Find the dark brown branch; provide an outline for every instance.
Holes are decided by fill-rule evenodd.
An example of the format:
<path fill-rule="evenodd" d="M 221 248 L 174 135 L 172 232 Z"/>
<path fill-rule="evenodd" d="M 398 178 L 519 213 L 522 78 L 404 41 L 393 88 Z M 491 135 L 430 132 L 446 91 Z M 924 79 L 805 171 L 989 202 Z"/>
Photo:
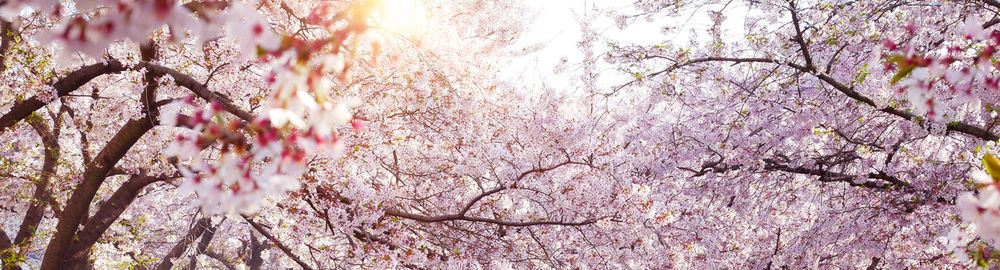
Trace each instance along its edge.
<path fill-rule="evenodd" d="M 84 66 L 77 70 L 68 74 L 52 85 L 57 91 L 59 97 L 65 96 L 74 91 L 91 80 L 101 75 L 120 72 L 126 69 L 120 62 L 114 60 L 110 60 L 105 63 L 100 63 Z M 4 132 L 11 127 L 28 116 L 33 112 L 47 104 L 36 96 L 34 96 L 26 100 L 16 103 L 7 113 L 0 117 L 0 133 Z"/>
<path fill-rule="evenodd" d="M 20 257 L 23 250 L 18 251 L 16 248 L 30 247 L 31 239 L 35 236 L 47 206 L 52 205 L 54 210 L 58 211 L 56 205 L 50 202 L 54 200 L 51 195 L 50 179 L 56 174 L 57 164 L 61 150 L 58 140 L 61 130 L 61 113 L 54 116 L 54 126 L 50 129 L 41 117 L 35 116 L 29 118 L 28 122 L 41 138 L 43 146 L 43 164 L 38 178 L 33 180 L 35 188 L 31 203 L 26 212 L 13 242 L 8 241 L 7 246 L 15 248 L 2 253 L 3 258 Z M 16 265 L 8 265 L 5 261 L 3 269 L 21 269 Z"/>
<path fill-rule="evenodd" d="M 72 239 L 87 212 L 89 206 L 108 173 L 115 165 L 142 136 L 154 126 L 144 119 L 139 120 L 133 119 L 125 124 L 86 168 L 83 175 L 83 180 L 76 188 L 67 202 L 57 225 L 55 233 L 46 249 L 45 256 L 42 263 L 41 268 L 47 270 L 60 268 Z"/>
<path fill-rule="evenodd" d="M 86 261 L 87 252 L 105 232 L 120 216 L 130 205 L 139 194 L 143 188 L 153 183 L 166 180 L 166 177 L 161 177 L 141 175 L 134 175 L 129 180 L 122 184 L 108 200 L 103 203 L 94 216 L 88 219 L 83 229 L 79 231 L 70 246 L 67 256 L 69 261 L 74 262 L 81 262 Z"/>
<path fill-rule="evenodd" d="M 12 245 L 18 246 L 25 245 L 29 243 L 31 237 L 35 235 L 51 196 L 51 191 L 49 185 L 50 180 L 56 171 L 56 164 L 60 155 L 60 147 L 58 143 L 59 129 L 58 125 L 59 120 L 55 119 L 56 126 L 51 131 L 42 118 L 36 116 L 28 120 L 29 124 L 32 126 L 42 139 L 44 147 L 44 159 L 43 164 L 39 178 L 35 180 L 35 191 L 33 195 L 33 200 L 27 211 Z"/>
<path fill-rule="evenodd" d="M 253 231 L 250 231 L 250 236 L 249 255 L 246 260 L 247 265 L 250 270 L 260 270 L 264 261 L 262 257 L 262 251 L 270 248 L 270 242 L 262 242 L 258 240 Z"/>
<path fill-rule="evenodd" d="M 499 220 L 490 218 L 472 217 L 457 215 L 426 216 L 408 213 L 389 208 L 385 210 L 385 215 L 409 219 L 416 221 L 428 223 L 461 220 L 461 221 L 480 222 L 506 226 L 515 227 L 521 227 L 545 225 L 574 226 L 589 225 L 601 220 L 598 218 L 591 218 L 576 222 L 554 221 L 515 222 Z"/>
<path fill-rule="evenodd" d="M 199 254 L 205 254 L 208 250 L 210 244 L 214 237 L 217 230 L 222 223 L 221 221 L 220 223 L 207 229 L 202 235 L 194 253 L 187 269 L 197 269 L 197 260 L 195 257 Z"/>
<path fill-rule="evenodd" d="M 105 63 L 100 63 L 82 67 L 56 82 L 53 86 L 57 91 L 59 97 L 66 96 L 91 80 L 101 75 L 120 72 L 125 70 L 146 68 L 151 73 L 169 75 L 174 78 L 175 83 L 190 90 L 198 97 L 208 101 L 218 101 L 225 110 L 248 122 L 252 122 L 255 117 L 250 113 L 238 107 L 228 98 L 211 91 L 203 84 L 188 75 L 167 67 L 147 62 L 141 62 L 133 67 L 126 67 L 116 60 L 109 60 Z M 0 134 L 34 112 L 47 104 L 40 100 L 36 95 L 26 100 L 19 102 L 12 107 L 9 112 L 0 117 Z"/>
<path fill-rule="evenodd" d="M 724 173 L 728 171 L 735 170 L 739 169 L 743 167 L 741 164 L 727 164 L 722 162 L 722 159 L 717 161 L 712 161 L 704 162 L 699 170 L 694 169 L 685 167 L 678 167 L 676 168 L 696 173 L 691 177 L 697 177 L 702 176 L 710 172 L 717 173 Z"/>
<path fill-rule="evenodd" d="M 162 259 L 156 269 L 161 270 L 165 270 L 169 269 L 173 266 L 172 259 L 177 258 L 184 253 L 189 245 L 196 239 L 206 232 L 210 226 L 211 220 L 209 217 L 203 217 L 193 224 L 186 235 L 181 239 L 178 242 Z"/>
<path fill-rule="evenodd" d="M 12 243 L 5 231 L 0 228 L 0 255 L 4 254 L 4 252 L 3 251 L 11 247 Z"/>
<path fill-rule="evenodd" d="M 330 210 L 328 209 L 321 211 L 309 197 L 304 197 L 303 200 L 305 200 L 310 207 L 320 218 L 324 219 L 325 224 L 327 228 L 331 234 L 336 234 L 338 230 L 335 230 L 333 225 L 330 220 L 328 212 Z M 307 192 L 308 192 L 308 189 L 303 189 Z M 311 193 L 308 195 L 312 196 Z"/>
<path fill-rule="evenodd" d="M 982 2 L 986 4 L 994 7 L 1000 9 L 1000 1 L 994 0 L 982 0 Z"/>
<path fill-rule="evenodd" d="M 912 186 L 904 181 L 880 171 L 877 173 L 868 173 L 866 178 L 882 180 L 888 183 L 880 183 L 872 181 L 856 182 L 854 180 L 856 176 L 820 169 L 801 167 L 803 166 L 792 167 L 779 163 L 772 159 L 765 159 L 765 164 L 764 169 L 778 171 L 818 176 L 820 182 L 842 182 L 847 183 L 851 186 L 855 186 L 885 190 L 893 186 L 897 186 L 903 188 L 911 188 Z"/>
<path fill-rule="evenodd" d="M 824 72 L 826 73 L 830 73 L 832 71 L 834 63 L 835 63 L 839 55 L 847 48 L 849 44 L 846 43 L 840 47 L 829 59 L 828 61 Z"/>
<path fill-rule="evenodd" d="M 465 216 L 468 211 L 474 206 L 476 202 L 487 196 L 494 194 L 506 189 L 507 188 L 503 186 L 499 186 L 499 187 L 493 189 L 482 193 L 474 198 L 468 203 L 466 205 L 458 214 L 458 216 Z"/>
<path fill-rule="evenodd" d="M 855 100 L 862 102 L 880 111 L 894 115 L 907 120 L 912 120 L 916 117 L 912 114 L 892 107 L 879 108 L 872 99 L 863 95 L 856 91 L 851 87 L 844 85 L 832 77 L 826 74 L 816 74 L 815 76 L 832 86 L 841 92 Z M 954 131 L 989 141 L 995 141 L 1000 139 L 1000 136 L 981 128 L 957 121 L 947 125 L 946 131 Z M 801 66 L 795 67 L 794 64 L 788 64 L 798 69 L 804 70 Z M 919 124 L 924 125 L 924 123 Z"/>
<path fill-rule="evenodd" d="M 207 86 L 196 80 L 188 75 L 170 68 L 150 63 L 144 63 L 139 65 L 144 67 L 148 70 L 171 76 L 176 84 L 184 87 L 190 90 L 197 96 L 202 99 L 209 101 L 219 101 L 223 108 L 225 110 L 245 121 L 252 122 L 255 117 L 250 113 L 238 107 L 228 98 L 218 94 L 208 89 Z"/>
<path fill-rule="evenodd" d="M 546 167 L 534 168 L 523 172 L 514 179 L 514 183 L 510 186 L 500 186 L 482 193 L 478 195 L 468 202 L 465 205 L 457 214 L 434 216 L 428 216 L 410 213 L 393 208 L 385 208 L 385 215 L 397 217 L 423 222 L 434 222 L 453 221 L 457 220 L 475 222 L 481 222 L 514 227 L 519 227 L 544 225 L 578 226 L 591 224 L 601 219 L 587 219 L 579 222 L 549 221 L 520 222 L 506 221 L 488 218 L 472 217 L 466 215 L 469 210 L 479 201 L 488 196 L 510 188 L 516 188 L 516 185 L 524 178 L 532 174 L 541 174 L 570 164 L 589 165 L 585 163 L 577 162 L 567 159 L 566 161 Z"/>
<path fill-rule="evenodd" d="M 222 254 L 219 253 L 212 250 L 206 250 L 206 251 L 202 253 L 209 257 L 214 259 L 220 263 L 228 270 L 235 270 L 237 269 L 233 263 L 227 258 Z"/>
<path fill-rule="evenodd" d="M 878 264 L 880 263 L 881 259 L 881 258 L 876 257 L 872 257 L 871 262 L 866 269 L 867 270 L 874 270 L 878 269 Z"/>
<path fill-rule="evenodd" d="M 137 180 L 120 187 L 112 197 L 121 203 L 105 209 L 94 223 L 90 223 L 87 217 L 90 205 L 97 191 L 114 166 L 142 136 L 156 125 L 158 112 L 155 106 L 155 92 L 158 87 L 156 78 L 166 73 L 161 69 L 147 69 L 146 78 L 146 86 L 142 94 L 143 109 L 147 112 L 147 119 L 132 119 L 112 138 L 93 161 L 86 165 L 83 182 L 79 184 L 69 200 L 57 226 L 57 231 L 46 250 L 41 269 L 54 269 L 59 264 L 69 261 L 84 262 L 89 254 L 89 248 L 132 201 L 142 187 L 151 183 L 152 179 Z M 143 61 L 149 61 L 156 58 L 156 48 L 154 41 L 148 41 L 139 48 Z M 80 224 L 89 224 L 91 230 L 85 234 L 82 243 L 77 234 L 77 230 Z M 73 90 L 60 91 L 58 96 L 64 96 Z M 125 69 L 119 62 L 112 60 L 107 63 L 117 63 L 117 67 Z M 141 67 L 149 64 L 144 62 L 137 65 Z M 71 249 L 76 242 L 78 249 Z"/>
<path fill-rule="evenodd" d="M 264 228 L 259 224 L 254 221 L 249 217 L 244 215 L 243 218 L 258 232 L 267 238 L 276 246 L 290 258 L 294 261 L 301 267 L 304 269 L 314 269 L 307 264 L 301 259 L 291 251 L 291 249 L 279 241 Z"/>
<path fill-rule="evenodd" d="M 12 23 L 8 21 L 0 19 L 0 39 L 0 72 L 5 71 L 7 67 L 6 62 L 9 54 L 9 50 L 14 40 L 13 36 L 15 31 Z"/>
<path fill-rule="evenodd" d="M 982 27 L 985 29 L 987 29 L 999 23 L 1000 23 L 1000 18 L 994 18 L 996 19 L 992 19 L 984 23 Z"/>
<path fill-rule="evenodd" d="M 917 117 L 910 113 L 891 107 L 879 108 L 874 100 L 841 83 L 829 75 L 822 73 L 817 73 L 810 69 L 799 64 L 782 62 L 778 60 L 767 58 L 741 58 L 719 57 L 707 57 L 687 61 L 673 65 L 666 69 L 650 74 L 653 76 L 670 72 L 678 68 L 694 64 L 708 62 L 730 62 L 735 64 L 742 63 L 772 63 L 787 66 L 800 71 L 812 74 L 835 89 L 853 99 L 874 108 L 879 111 L 891 114 L 907 120 L 912 120 Z M 1000 139 L 1000 136 L 982 128 L 959 122 L 953 122 L 947 125 L 946 130 L 950 132 L 954 131 L 987 141 L 994 141 Z M 926 125 L 926 122 L 920 121 L 921 126 Z"/>
<path fill-rule="evenodd" d="M 88 113 L 84 128 L 79 128 L 77 129 L 79 133 L 81 154 L 83 159 L 83 164 L 89 164 L 92 160 L 92 155 L 90 151 L 90 143 L 88 139 L 86 130 L 91 130 L 93 127 L 93 115 Z M 99 89 L 96 87 L 92 87 L 91 94 L 92 97 L 97 97 L 99 93 Z M 89 107 L 90 111 L 95 111 L 96 106 L 98 102 L 91 102 Z"/>
<path fill-rule="evenodd" d="M 810 53 L 808 49 L 808 42 L 804 39 L 797 8 L 795 4 L 795 0 L 789 0 L 790 7 L 790 11 L 792 18 L 792 22 L 795 29 L 796 35 L 793 39 L 799 46 L 806 63 L 805 67 L 809 70 L 816 70 Z"/>
<path fill-rule="evenodd" d="M 131 204 L 143 188 L 152 183 L 165 180 L 167 178 L 141 175 L 133 175 L 129 180 L 121 185 L 93 216 L 83 221 L 85 226 L 74 238 L 67 252 L 67 261 L 73 264 L 79 264 L 87 261 L 91 247 Z M 157 88 L 156 78 L 160 75 L 153 71 L 147 71 L 145 76 L 146 86 L 141 96 L 143 108 L 147 114 L 147 119 L 152 125 L 156 124 L 152 118 L 159 114 L 156 106 L 150 106 L 154 103 L 149 101 L 155 100 L 155 92 Z M 153 41 L 148 41 L 139 47 L 143 61 L 155 60 L 157 47 Z M 106 177 L 118 170 L 112 169 Z"/>
<path fill-rule="evenodd" d="M 197 253 L 202 254 L 207 251 L 212 240 L 213 239 L 218 228 L 221 224 L 221 221 L 220 223 L 208 229 L 202 236 L 200 240 L 196 249 Z"/>

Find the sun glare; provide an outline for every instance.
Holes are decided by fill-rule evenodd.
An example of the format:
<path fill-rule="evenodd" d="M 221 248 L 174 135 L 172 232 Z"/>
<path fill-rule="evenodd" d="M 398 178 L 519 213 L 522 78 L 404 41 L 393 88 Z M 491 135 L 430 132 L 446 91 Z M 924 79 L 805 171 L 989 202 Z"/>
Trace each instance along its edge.
<path fill-rule="evenodd" d="M 428 13 L 426 5 L 420 0 L 382 0 L 381 5 L 374 10 L 372 15 L 375 25 L 387 31 L 403 35 L 410 38 L 420 38 L 426 33 L 428 21 Z"/>

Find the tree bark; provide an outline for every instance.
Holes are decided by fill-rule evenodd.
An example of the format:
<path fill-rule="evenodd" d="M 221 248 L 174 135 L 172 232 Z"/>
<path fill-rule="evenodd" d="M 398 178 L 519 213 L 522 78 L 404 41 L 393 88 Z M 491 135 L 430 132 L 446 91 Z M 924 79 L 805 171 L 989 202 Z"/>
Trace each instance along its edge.
<path fill-rule="evenodd" d="M 0 72 L 5 71 L 7 67 L 6 62 L 9 54 L 8 52 L 14 40 L 13 36 L 14 34 L 13 24 L 8 21 L 0 19 Z"/>
<path fill-rule="evenodd" d="M 27 121 L 41 138 L 43 144 L 44 158 L 43 164 L 38 178 L 34 179 L 35 185 L 35 190 L 32 197 L 32 203 L 26 211 L 18 231 L 13 241 L 7 238 L 8 245 L 4 248 L 0 248 L 0 250 L 8 249 L 0 253 L 4 259 L 12 257 L 21 257 L 24 252 L 23 247 L 30 245 L 31 241 L 37 230 L 38 225 L 40 224 L 51 195 L 49 184 L 51 178 L 56 172 L 56 164 L 60 155 L 60 147 L 58 143 L 59 130 L 60 130 L 58 118 L 55 121 L 55 127 L 51 130 L 40 117 L 35 117 Z M 2 265 L 4 269 L 20 269 L 20 266 L 13 264 L 17 262 L 4 261 Z"/>
<path fill-rule="evenodd" d="M 73 264 L 84 263 L 89 257 L 89 252 L 91 248 L 104 233 L 120 216 L 129 206 L 143 189 L 150 184 L 167 179 L 163 177 L 145 176 L 136 175 L 132 177 L 120 187 L 115 192 L 92 217 L 88 219 L 83 229 L 76 234 L 66 254 L 68 263 Z"/>
<path fill-rule="evenodd" d="M 126 69 L 120 62 L 114 60 L 110 60 L 104 63 L 100 63 L 84 66 L 77 70 L 68 74 L 67 76 L 57 81 L 53 86 L 57 91 L 59 97 L 67 95 L 85 84 L 91 80 L 101 75 L 120 72 Z M 32 113 L 47 104 L 35 96 L 17 103 L 11 108 L 9 112 L 0 117 L 0 133 L 3 133 L 20 121 L 27 117 Z"/>
<path fill-rule="evenodd" d="M 161 270 L 169 270 L 173 265 L 172 259 L 178 258 L 186 251 L 187 247 L 196 239 L 204 234 L 208 230 L 211 225 L 211 219 L 208 217 L 203 217 L 197 221 L 189 231 L 186 236 L 179 241 L 162 259 L 156 269 Z"/>
<path fill-rule="evenodd" d="M 152 123 L 144 119 L 132 119 L 127 122 L 107 144 L 86 169 L 83 176 L 83 181 L 77 187 L 67 202 L 57 225 L 55 233 L 46 249 L 45 255 L 41 266 L 43 270 L 57 269 L 61 267 L 70 244 L 93 199 L 108 173 L 136 142 L 148 131 L 153 127 Z"/>

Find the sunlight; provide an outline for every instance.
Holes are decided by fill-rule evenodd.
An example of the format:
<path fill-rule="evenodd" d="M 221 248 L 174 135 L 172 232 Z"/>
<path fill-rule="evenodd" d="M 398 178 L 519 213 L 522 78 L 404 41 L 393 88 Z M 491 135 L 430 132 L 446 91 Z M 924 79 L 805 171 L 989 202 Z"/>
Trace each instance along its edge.
<path fill-rule="evenodd" d="M 382 0 L 380 5 L 372 12 L 373 21 L 378 27 L 390 32 L 402 35 L 409 38 L 420 38 L 427 32 L 428 18 L 427 6 L 420 0 Z"/>

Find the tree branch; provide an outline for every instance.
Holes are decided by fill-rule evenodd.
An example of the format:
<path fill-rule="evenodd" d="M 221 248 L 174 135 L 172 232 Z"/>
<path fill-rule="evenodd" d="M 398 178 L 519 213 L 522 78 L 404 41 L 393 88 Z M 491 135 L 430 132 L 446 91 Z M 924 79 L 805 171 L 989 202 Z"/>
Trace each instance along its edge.
<path fill-rule="evenodd" d="M 14 40 L 13 36 L 14 34 L 14 28 L 12 23 L 8 21 L 0 19 L 0 72 L 7 70 L 6 60 L 9 54 L 9 50 Z"/>
<path fill-rule="evenodd" d="M 124 125 L 85 169 L 82 182 L 78 184 L 65 206 L 63 213 L 57 225 L 55 233 L 46 249 L 41 268 L 46 270 L 61 268 L 65 255 L 70 243 L 96 194 L 108 173 L 114 166 L 141 137 L 153 127 L 151 121 L 131 119 Z"/>
<path fill-rule="evenodd" d="M 85 224 L 84 229 L 78 232 L 68 248 L 66 261 L 71 264 L 76 265 L 85 263 L 90 255 L 91 247 L 118 218 L 133 201 L 141 190 L 149 184 L 167 179 L 164 177 L 156 177 L 140 175 L 134 175 L 119 187 L 108 201 L 104 203 L 94 216 L 80 222 Z M 155 118 L 158 114 L 158 110 L 155 104 L 155 94 L 158 87 L 156 80 L 161 74 L 154 71 L 147 71 L 145 75 L 146 85 L 141 95 L 141 103 L 147 119 L 152 126 L 156 124 Z M 140 46 L 140 52 L 143 61 L 153 61 L 156 57 L 157 46 L 154 41 L 150 40 Z"/>
<path fill-rule="evenodd" d="M 202 253 L 209 257 L 214 259 L 222 264 L 228 270 L 235 270 L 237 269 L 233 263 L 227 258 L 222 254 L 219 253 L 212 250 L 206 250 L 206 251 Z"/>
<path fill-rule="evenodd" d="M 52 85 L 58 93 L 59 97 L 65 96 L 74 91 L 91 80 L 101 75 L 120 72 L 126 69 L 121 63 L 115 60 L 110 60 L 106 62 L 84 66 L 77 70 L 68 74 L 63 78 Z M 36 95 L 26 100 L 16 103 L 7 113 L 0 117 L 0 133 L 2 133 L 40 108 L 48 103 L 41 101 Z"/>
<path fill-rule="evenodd" d="M 257 231 L 263 235 L 267 238 L 276 246 L 281 250 L 290 258 L 294 261 L 301 267 L 304 269 L 311 270 L 313 268 L 307 264 L 301 259 L 292 252 L 290 248 L 286 246 L 282 243 L 259 224 L 255 222 L 248 216 L 242 215 L 243 218 Z"/>
<path fill-rule="evenodd" d="M 60 155 L 60 147 L 58 142 L 59 130 L 59 120 L 55 119 L 56 126 L 51 130 L 41 118 L 36 116 L 29 119 L 28 122 L 41 138 L 44 146 L 44 159 L 43 164 L 39 178 L 35 182 L 35 191 L 32 198 L 32 202 L 27 211 L 16 236 L 12 244 L 16 246 L 24 246 L 30 243 L 30 239 L 34 236 L 40 223 L 51 196 L 49 181 L 56 171 L 56 164 Z"/>
<path fill-rule="evenodd" d="M 89 250 L 104 233 L 120 216 L 130 205 L 142 190 L 144 188 L 150 184 L 161 181 L 165 181 L 168 177 L 160 176 L 133 175 L 129 180 L 121 185 L 115 192 L 86 223 L 83 229 L 77 233 L 70 246 L 67 256 L 70 262 L 81 262 L 86 261 Z"/>
<path fill-rule="evenodd" d="M 385 215 L 409 219 L 416 221 L 428 223 L 459 220 L 474 222 L 480 222 L 506 226 L 515 227 L 522 227 L 544 225 L 575 226 L 587 225 L 592 224 L 603 218 L 591 218 L 576 222 L 552 221 L 517 222 L 506 221 L 494 219 L 477 217 L 471 217 L 454 214 L 455 215 L 427 216 L 413 214 L 389 208 L 385 210 Z"/>
<path fill-rule="evenodd" d="M 11 247 L 12 243 L 7 234 L 1 227 L 0 230 L 0 254 L 2 254 L 4 250 L 5 250 Z"/>
<path fill-rule="evenodd" d="M 999 2 L 996 0 L 982 0 L 982 2 L 986 4 L 994 7 L 1000 9 L 1000 2 Z"/>
<path fill-rule="evenodd" d="M 126 67 L 116 60 L 108 60 L 107 62 L 88 65 L 70 73 L 65 77 L 57 81 L 53 86 L 57 91 L 59 97 L 66 96 L 91 80 L 101 75 L 120 72 L 125 70 L 146 68 L 146 70 L 157 74 L 163 74 L 172 76 L 176 84 L 192 91 L 196 96 L 207 101 L 218 101 L 225 110 L 248 122 L 252 122 L 255 117 L 250 113 L 238 107 L 228 98 L 211 91 L 203 84 L 188 75 L 167 67 L 147 62 L 141 62 L 133 67 Z M 0 117 L 0 134 L 35 111 L 48 104 L 40 100 L 36 95 L 26 100 L 19 102 L 12 107 L 9 112 Z"/>
<path fill-rule="evenodd" d="M 524 178 L 532 174 L 541 174 L 570 164 L 589 165 L 585 163 L 572 161 L 571 159 L 567 159 L 566 161 L 546 167 L 534 168 L 523 172 L 514 179 L 514 183 L 509 186 L 502 185 L 478 195 L 468 202 L 457 214 L 434 216 L 428 216 L 409 213 L 393 208 L 389 208 L 385 209 L 385 215 L 409 219 L 421 222 L 438 222 L 458 220 L 474 222 L 481 222 L 507 226 L 516 227 L 520 227 L 542 225 L 551 225 L 574 226 L 586 225 L 594 223 L 601 219 L 588 219 L 577 222 L 551 221 L 517 222 L 499 220 L 495 219 L 476 217 L 470 217 L 465 214 L 479 201 L 488 196 L 510 188 L 516 188 L 517 184 Z"/>
<path fill-rule="evenodd" d="M 186 74 L 182 73 L 171 68 L 166 67 L 151 63 L 143 63 L 139 65 L 144 67 L 148 70 L 157 72 L 168 75 L 174 78 L 174 81 L 177 85 L 182 86 L 192 91 L 198 97 L 209 102 L 214 101 L 218 101 L 222 105 L 223 109 L 229 112 L 243 120 L 252 123 L 255 117 L 250 113 L 238 107 L 227 97 L 218 94 L 212 91 L 205 85 Z"/>
<path fill-rule="evenodd" d="M 270 242 L 266 242 L 262 243 L 258 240 L 253 231 L 250 231 L 250 235 L 249 256 L 247 256 L 245 263 L 250 270 L 257 270 L 261 269 L 263 263 L 263 259 L 261 256 L 262 251 L 270 248 Z"/>
<path fill-rule="evenodd" d="M 156 269 L 159 270 L 169 270 L 173 265 L 172 259 L 177 258 L 184 253 L 187 248 L 192 242 L 203 234 L 210 227 L 211 219 L 208 217 L 203 217 L 196 222 L 189 230 L 187 234 L 162 258 L 160 263 Z"/>
<path fill-rule="evenodd" d="M 868 173 L 866 178 L 873 179 L 878 179 L 887 182 L 888 184 L 867 181 L 858 183 L 854 181 L 856 176 L 819 169 L 808 168 L 800 166 L 792 167 L 782 164 L 778 164 L 777 160 L 769 159 L 765 159 L 765 170 L 773 170 L 801 174 L 820 176 L 819 182 L 842 182 L 847 183 L 851 186 L 855 186 L 885 190 L 889 188 L 893 185 L 903 188 L 912 188 L 912 185 L 880 171 L 877 173 Z"/>
<path fill-rule="evenodd" d="M 865 104 L 879 111 L 894 115 L 907 120 L 913 120 L 916 116 L 910 113 L 891 107 L 879 108 L 874 100 L 841 83 L 829 75 L 822 73 L 818 73 L 802 65 L 768 58 L 742 58 L 720 57 L 705 57 L 686 61 L 682 63 L 675 64 L 668 68 L 651 74 L 653 76 L 670 72 L 678 68 L 694 64 L 708 62 L 731 62 L 735 64 L 744 63 L 772 63 L 787 66 L 800 71 L 808 73 L 813 75 L 842 93 L 855 100 Z M 947 125 L 946 130 L 957 132 L 988 141 L 994 141 L 1000 139 L 1000 136 L 982 128 L 959 122 L 954 122 Z M 922 121 L 918 124 L 925 126 L 925 122 Z"/>
<path fill-rule="evenodd" d="M 792 18 L 792 22 L 795 29 L 796 35 L 793 39 L 799 46 L 803 56 L 806 63 L 805 67 L 809 70 L 816 70 L 810 53 L 808 49 L 808 45 L 803 36 L 803 32 L 800 23 L 800 19 L 798 16 L 798 12 L 797 8 L 795 4 L 795 0 L 789 0 L 790 7 L 790 11 Z"/>
<path fill-rule="evenodd" d="M 6 259 L 13 256 L 9 255 L 15 251 L 12 248 L 12 243 L 4 230 L 0 227 L 0 268 L 6 269 L 8 266 L 8 264 L 12 264 L 16 262 L 8 262 Z"/>

